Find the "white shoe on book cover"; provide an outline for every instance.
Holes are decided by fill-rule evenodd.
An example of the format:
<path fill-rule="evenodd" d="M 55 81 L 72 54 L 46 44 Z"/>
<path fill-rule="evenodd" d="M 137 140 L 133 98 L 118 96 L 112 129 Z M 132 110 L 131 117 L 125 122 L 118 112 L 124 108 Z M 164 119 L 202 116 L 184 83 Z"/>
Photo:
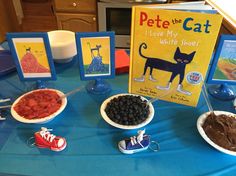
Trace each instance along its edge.
<path fill-rule="evenodd" d="M 150 82 L 151 81 L 156 82 L 157 81 L 151 74 L 149 77 Z"/>
<path fill-rule="evenodd" d="M 156 86 L 157 89 L 162 90 L 169 90 L 171 85 L 170 81 L 166 87 L 160 86 Z"/>
<path fill-rule="evenodd" d="M 190 96 L 192 93 L 188 91 L 184 90 L 183 91 L 183 87 L 180 83 L 177 88 L 177 91 L 186 95 Z"/>
<path fill-rule="evenodd" d="M 143 76 L 142 76 L 138 78 L 134 78 L 135 81 L 140 82 L 144 82 L 145 78 L 144 74 Z"/>

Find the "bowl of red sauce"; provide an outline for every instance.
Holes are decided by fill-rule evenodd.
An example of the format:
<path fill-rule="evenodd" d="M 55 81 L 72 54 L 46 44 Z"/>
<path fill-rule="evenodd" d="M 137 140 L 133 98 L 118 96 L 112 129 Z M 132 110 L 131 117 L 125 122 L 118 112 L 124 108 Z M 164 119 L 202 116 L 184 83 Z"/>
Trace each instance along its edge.
<path fill-rule="evenodd" d="M 54 89 L 38 89 L 29 92 L 23 95 L 16 99 L 11 108 L 11 113 L 14 118 L 18 121 L 25 123 L 46 123 L 52 120 L 53 119 L 63 111 L 66 106 L 67 102 L 67 98 L 61 98 L 64 94 L 64 93 L 58 90 Z"/>

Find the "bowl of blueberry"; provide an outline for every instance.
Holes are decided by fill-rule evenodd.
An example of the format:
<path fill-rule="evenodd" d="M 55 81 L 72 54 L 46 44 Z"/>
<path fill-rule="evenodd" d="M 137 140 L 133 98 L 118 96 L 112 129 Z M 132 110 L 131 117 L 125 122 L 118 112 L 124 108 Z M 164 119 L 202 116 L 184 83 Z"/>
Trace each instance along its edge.
<path fill-rule="evenodd" d="M 109 124 L 115 127 L 122 129 L 135 129 L 143 127 L 149 123 L 150 123 L 154 116 L 154 109 L 152 104 L 148 103 L 147 99 L 141 96 L 133 94 L 129 94 L 128 93 L 124 94 L 119 94 L 112 96 L 104 101 L 101 106 L 100 110 L 102 118 Z"/>

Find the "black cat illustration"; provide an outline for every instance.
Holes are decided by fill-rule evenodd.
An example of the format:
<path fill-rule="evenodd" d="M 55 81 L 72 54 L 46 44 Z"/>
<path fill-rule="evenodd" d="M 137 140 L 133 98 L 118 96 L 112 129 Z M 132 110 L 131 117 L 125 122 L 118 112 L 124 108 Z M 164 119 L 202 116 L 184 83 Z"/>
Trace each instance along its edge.
<path fill-rule="evenodd" d="M 169 90 L 172 82 L 173 81 L 175 77 L 179 75 L 179 83 L 177 89 L 178 92 L 188 95 L 191 95 L 191 92 L 184 90 L 183 89 L 182 83 L 184 79 L 185 73 L 186 64 L 190 64 L 193 59 L 196 52 L 196 51 L 193 52 L 189 54 L 183 53 L 180 50 L 178 46 L 177 48 L 174 55 L 174 60 L 178 63 L 173 63 L 159 58 L 149 57 L 142 54 L 142 48 L 145 49 L 147 49 L 147 45 L 146 43 L 142 43 L 139 47 L 139 55 L 146 59 L 143 75 L 139 78 L 135 78 L 135 81 L 142 82 L 145 80 L 145 75 L 148 68 L 150 68 L 149 80 L 153 81 L 157 81 L 156 80 L 152 75 L 153 69 L 157 69 L 165 71 L 170 72 L 172 73 L 168 83 L 166 87 L 160 86 L 156 86 L 157 89 L 165 90 Z"/>

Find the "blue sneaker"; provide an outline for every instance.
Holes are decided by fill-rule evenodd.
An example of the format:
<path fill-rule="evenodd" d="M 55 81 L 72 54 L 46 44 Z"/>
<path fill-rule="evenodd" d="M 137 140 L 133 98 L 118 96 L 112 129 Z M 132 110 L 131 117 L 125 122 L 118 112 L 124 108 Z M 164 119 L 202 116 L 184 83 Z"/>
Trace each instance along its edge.
<path fill-rule="evenodd" d="M 150 144 L 150 137 L 149 135 L 145 135 L 145 130 L 141 130 L 139 131 L 137 136 L 130 137 L 130 139 L 125 139 L 119 142 L 118 144 L 119 150 L 123 153 L 127 154 L 131 154 L 143 151 L 147 149 L 149 149 L 148 148 Z"/>

